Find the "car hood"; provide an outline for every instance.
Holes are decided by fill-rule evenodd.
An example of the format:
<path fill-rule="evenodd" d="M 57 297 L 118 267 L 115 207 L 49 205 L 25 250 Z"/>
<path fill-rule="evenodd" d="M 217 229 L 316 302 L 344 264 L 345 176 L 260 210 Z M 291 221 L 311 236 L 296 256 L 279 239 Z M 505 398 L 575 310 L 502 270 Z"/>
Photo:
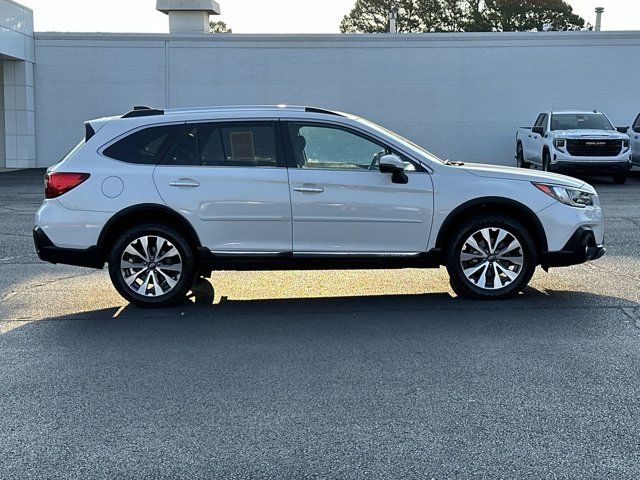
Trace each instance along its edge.
<path fill-rule="evenodd" d="M 599 130 L 577 129 L 571 129 L 569 130 L 555 130 L 552 132 L 555 137 L 559 137 L 575 139 L 587 138 L 612 139 L 625 139 L 629 138 L 627 134 L 620 133 L 615 131 Z"/>
<path fill-rule="evenodd" d="M 546 183 L 568 186 L 574 188 L 580 188 L 586 183 L 575 178 L 559 174 L 512 167 L 483 164 L 466 163 L 461 168 L 474 175 L 487 178 L 500 178 L 504 179 Z"/>

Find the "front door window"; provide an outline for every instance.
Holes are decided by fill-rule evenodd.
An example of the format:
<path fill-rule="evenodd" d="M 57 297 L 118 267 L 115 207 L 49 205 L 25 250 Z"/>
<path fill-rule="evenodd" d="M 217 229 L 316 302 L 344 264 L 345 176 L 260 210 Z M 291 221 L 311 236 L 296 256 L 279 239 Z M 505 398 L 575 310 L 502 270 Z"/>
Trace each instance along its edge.
<path fill-rule="evenodd" d="M 297 166 L 303 169 L 323 169 L 361 171 L 379 170 L 379 160 L 381 156 L 391 153 L 390 149 L 378 143 L 355 132 L 338 127 L 315 124 L 295 123 L 289 123 L 289 128 L 294 158 Z M 405 159 L 405 171 L 415 171 L 415 167 L 410 161 Z"/>

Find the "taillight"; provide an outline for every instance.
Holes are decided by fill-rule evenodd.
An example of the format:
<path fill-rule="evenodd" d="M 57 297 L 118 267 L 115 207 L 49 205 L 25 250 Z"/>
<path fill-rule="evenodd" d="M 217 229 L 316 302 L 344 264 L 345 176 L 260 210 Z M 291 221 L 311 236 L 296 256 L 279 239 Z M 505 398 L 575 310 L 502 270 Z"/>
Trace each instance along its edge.
<path fill-rule="evenodd" d="M 45 179 L 45 198 L 49 199 L 58 197 L 71 190 L 79 185 L 90 177 L 90 174 L 86 173 L 51 172 L 46 174 Z"/>

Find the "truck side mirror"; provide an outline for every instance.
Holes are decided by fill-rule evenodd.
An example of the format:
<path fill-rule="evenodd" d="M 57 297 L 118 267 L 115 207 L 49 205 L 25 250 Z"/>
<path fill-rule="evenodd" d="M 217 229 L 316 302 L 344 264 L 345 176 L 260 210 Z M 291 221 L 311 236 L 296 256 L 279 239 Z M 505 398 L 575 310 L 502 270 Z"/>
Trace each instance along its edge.
<path fill-rule="evenodd" d="M 630 127 L 616 127 L 616 130 L 620 133 L 627 133 Z"/>
<path fill-rule="evenodd" d="M 544 128 L 541 126 L 535 126 L 533 127 L 532 128 L 532 133 L 540 135 L 544 135 Z"/>

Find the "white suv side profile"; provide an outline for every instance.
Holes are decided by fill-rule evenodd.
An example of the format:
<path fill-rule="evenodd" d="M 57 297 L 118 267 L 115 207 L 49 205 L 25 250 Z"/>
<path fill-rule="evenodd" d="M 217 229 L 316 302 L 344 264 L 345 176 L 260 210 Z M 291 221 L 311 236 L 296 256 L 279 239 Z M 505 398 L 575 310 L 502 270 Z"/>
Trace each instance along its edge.
<path fill-rule="evenodd" d="M 208 276 L 215 270 L 420 268 L 447 266 L 452 288 L 458 295 L 477 298 L 494 298 L 515 295 L 527 285 L 537 265 L 545 268 L 572 265 L 601 257 L 604 253 L 602 216 L 598 196 L 591 186 L 568 176 L 506 167 L 445 161 L 389 130 L 354 115 L 309 107 L 257 106 L 162 111 L 140 106 L 122 116 L 87 121 L 85 139 L 46 173 L 45 199 L 35 216 L 34 242 L 41 260 L 103 269 L 106 262 L 115 288 L 128 301 L 143 306 L 164 306 L 185 297 L 197 276 Z"/>

